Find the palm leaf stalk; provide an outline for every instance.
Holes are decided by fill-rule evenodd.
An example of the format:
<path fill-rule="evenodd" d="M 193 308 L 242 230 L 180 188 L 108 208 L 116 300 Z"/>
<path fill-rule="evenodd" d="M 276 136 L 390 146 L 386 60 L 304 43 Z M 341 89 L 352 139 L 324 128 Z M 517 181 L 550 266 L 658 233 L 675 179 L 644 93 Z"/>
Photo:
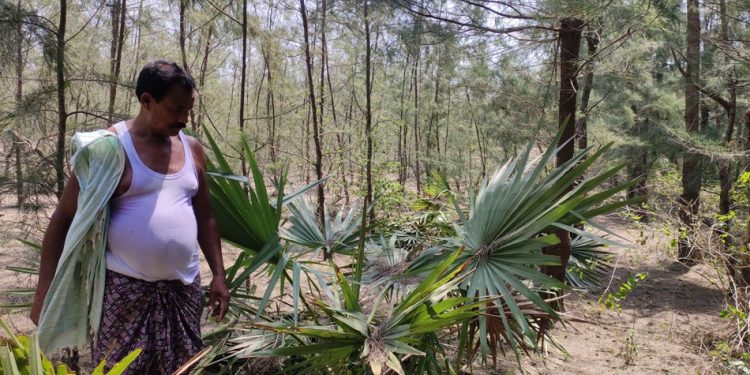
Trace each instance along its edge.
<path fill-rule="evenodd" d="M 35 292 L 36 288 L 11 288 L 2 290 L 3 295 L 6 296 L 5 300 L 0 306 L 0 308 L 10 309 L 11 311 L 26 310 L 30 308 L 32 304 L 30 301 Z M 7 266 L 6 269 L 20 275 L 30 275 L 37 276 L 39 272 L 39 257 L 41 253 L 41 245 L 35 242 L 21 239 L 17 240 L 32 249 L 35 253 L 35 257 L 23 257 L 18 260 L 25 264 L 18 266 Z M 16 298 L 20 298 L 22 302 L 16 302 Z"/>

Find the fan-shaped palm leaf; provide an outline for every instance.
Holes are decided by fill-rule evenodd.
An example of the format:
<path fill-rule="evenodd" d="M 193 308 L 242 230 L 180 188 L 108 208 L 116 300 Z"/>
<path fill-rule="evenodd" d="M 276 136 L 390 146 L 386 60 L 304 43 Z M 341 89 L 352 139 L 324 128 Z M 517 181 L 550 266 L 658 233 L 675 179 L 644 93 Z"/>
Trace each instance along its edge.
<path fill-rule="evenodd" d="M 537 348 L 539 330 L 520 306 L 516 296 L 521 296 L 555 320 L 558 314 L 544 302 L 539 292 L 543 290 L 564 288 L 562 282 L 541 273 L 538 267 L 548 265 L 560 265 L 559 257 L 542 254 L 541 250 L 560 241 L 551 231 L 556 228 L 569 229 L 569 224 L 588 220 L 599 214 L 610 212 L 628 202 L 623 201 L 602 205 L 605 200 L 630 186 L 633 182 L 620 185 L 589 195 L 592 191 L 624 166 L 619 165 L 599 175 L 580 181 L 590 166 L 606 152 L 608 145 L 590 155 L 591 148 L 582 151 L 563 165 L 545 174 L 546 169 L 560 148 L 551 147 L 534 161 L 529 159 L 531 142 L 520 157 L 511 159 L 482 184 L 476 196 L 470 200 L 470 211 L 467 218 L 456 204 L 463 225 L 458 229 L 467 251 L 463 259 L 471 258 L 469 276 L 462 286 L 469 297 L 494 297 L 494 305 L 510 311 L 511 315 L 499 314 L 503 332 L 522 332 L 522 337 L 502 335 L 503 343 L 509 345 L 517 354 L 519 349 L 529 346 Z M 478 323 L 480 347 L 484 356 L 489 353 L 491 346 L 487 318 L 480 317 Z"/>
<path fill-rule="evenodd" d="M 327 208 L 324 212 L 323 225 L 321 226 L 314 209 L 307 200 L 300 200 L 287 205 L 292 215 L 289 220 L 292 226 L 288 229 L 281 229 L 281 238 L 314 251 L 323 250 L 325 260 L 333 253 L 337 253 L 351 255 L 358 242 L 361 223 L 356 206 L 351 207 L 348 211 L 342 208 L 335 216 L 329 216 Z"/>
<path fill-rule="evenodd" d="M 301 327 L 292 327 L 282 324 L 255 324 L 255 328 L 293 335 L 303 342 L 297 345 L 242 354 L 256 356 L 302 356 L 302 361 L 284 369 L 285 372 L 318 371 L 335 368 L 339 364 L 360 362 L 374 374 L 383 374 L 389 370 L 404 375 L 403 360 L 412 356 L 423 356 L 433 342 L 424 338 L 445 328 L 476 316 L 481 300 L 467 305 L 464 297 L 448 297 L 448 293 L 455 289 L 463 277 L 459 275 L 464 266 L 450 268 L 460 253 L 460 248 L 441 263 L 399 303 L 384 314 L 378 315 L 379 308 L 386 294 L 381 294 L 368 314 L 358 300 L 344 275 L 338 271 L 337 275 L 344 301 L 344 307 L 333 306 L 318 300 L 315 304 L 324 312 L 332 325 Z M 431 353 L 441 349 L 430 348 Z"/>

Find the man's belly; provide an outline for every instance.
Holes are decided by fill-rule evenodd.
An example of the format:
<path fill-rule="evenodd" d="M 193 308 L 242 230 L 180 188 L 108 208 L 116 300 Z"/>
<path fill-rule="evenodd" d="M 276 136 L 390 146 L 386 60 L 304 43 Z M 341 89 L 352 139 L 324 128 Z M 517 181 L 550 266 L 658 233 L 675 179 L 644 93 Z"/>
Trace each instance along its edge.
<path fill-rule="evenodd" d="M 164 280 L 179 280 L 187 284 L 191 283 L 199 270 L 199 257 L 197 243 L 197 222 L 191 205 L 172 205 L 169 210 L 113 209 L 110 216 L 106 256 L 108 269 L 129 276 L 149 281 Z"/>

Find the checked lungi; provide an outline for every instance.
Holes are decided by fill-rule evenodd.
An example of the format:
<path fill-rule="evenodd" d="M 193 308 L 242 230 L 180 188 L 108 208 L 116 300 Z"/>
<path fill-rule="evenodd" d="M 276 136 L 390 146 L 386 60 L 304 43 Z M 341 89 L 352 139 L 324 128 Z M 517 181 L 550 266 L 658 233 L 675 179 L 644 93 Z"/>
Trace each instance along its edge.
<path fill-rule="evenodd" d="M 170 374 L 201 350 L 202 342 L 200 334 L 201 298 L 200 278 L 196 277 L 192 284 L 186 286 L 177 280 L 149 282 L 107 270 L 101 323 L 96 342 L 92 346 L 92 355 L 94 367 L 106 357 L 108 369 L 138 347 L 143 351 L 128 368 L 125 374 L 153 375 Z"/>

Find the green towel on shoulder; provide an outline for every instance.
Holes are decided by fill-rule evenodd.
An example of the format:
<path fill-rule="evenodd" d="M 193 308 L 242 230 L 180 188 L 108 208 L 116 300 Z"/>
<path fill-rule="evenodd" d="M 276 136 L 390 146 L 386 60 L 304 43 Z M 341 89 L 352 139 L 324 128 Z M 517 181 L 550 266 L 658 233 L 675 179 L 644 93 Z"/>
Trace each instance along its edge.
<path fill-rule="evenodd" d="M 76 213 L 66 237 L 62 254 L 57 266 L 56 272 L 44 302 L 38 332 L 40 346 L 45 352 L 64 347 L 77 347 L 87 345 L 96 335 L 100 324 L 106 267 L 104 255 L 109 217 L 109 201 L 122 175 L 125 159 L 124 152 L 117 136 L 105 130 L 92 131 L 73 135 L 71 146 L 71 163 L 80 186 Z"/>

